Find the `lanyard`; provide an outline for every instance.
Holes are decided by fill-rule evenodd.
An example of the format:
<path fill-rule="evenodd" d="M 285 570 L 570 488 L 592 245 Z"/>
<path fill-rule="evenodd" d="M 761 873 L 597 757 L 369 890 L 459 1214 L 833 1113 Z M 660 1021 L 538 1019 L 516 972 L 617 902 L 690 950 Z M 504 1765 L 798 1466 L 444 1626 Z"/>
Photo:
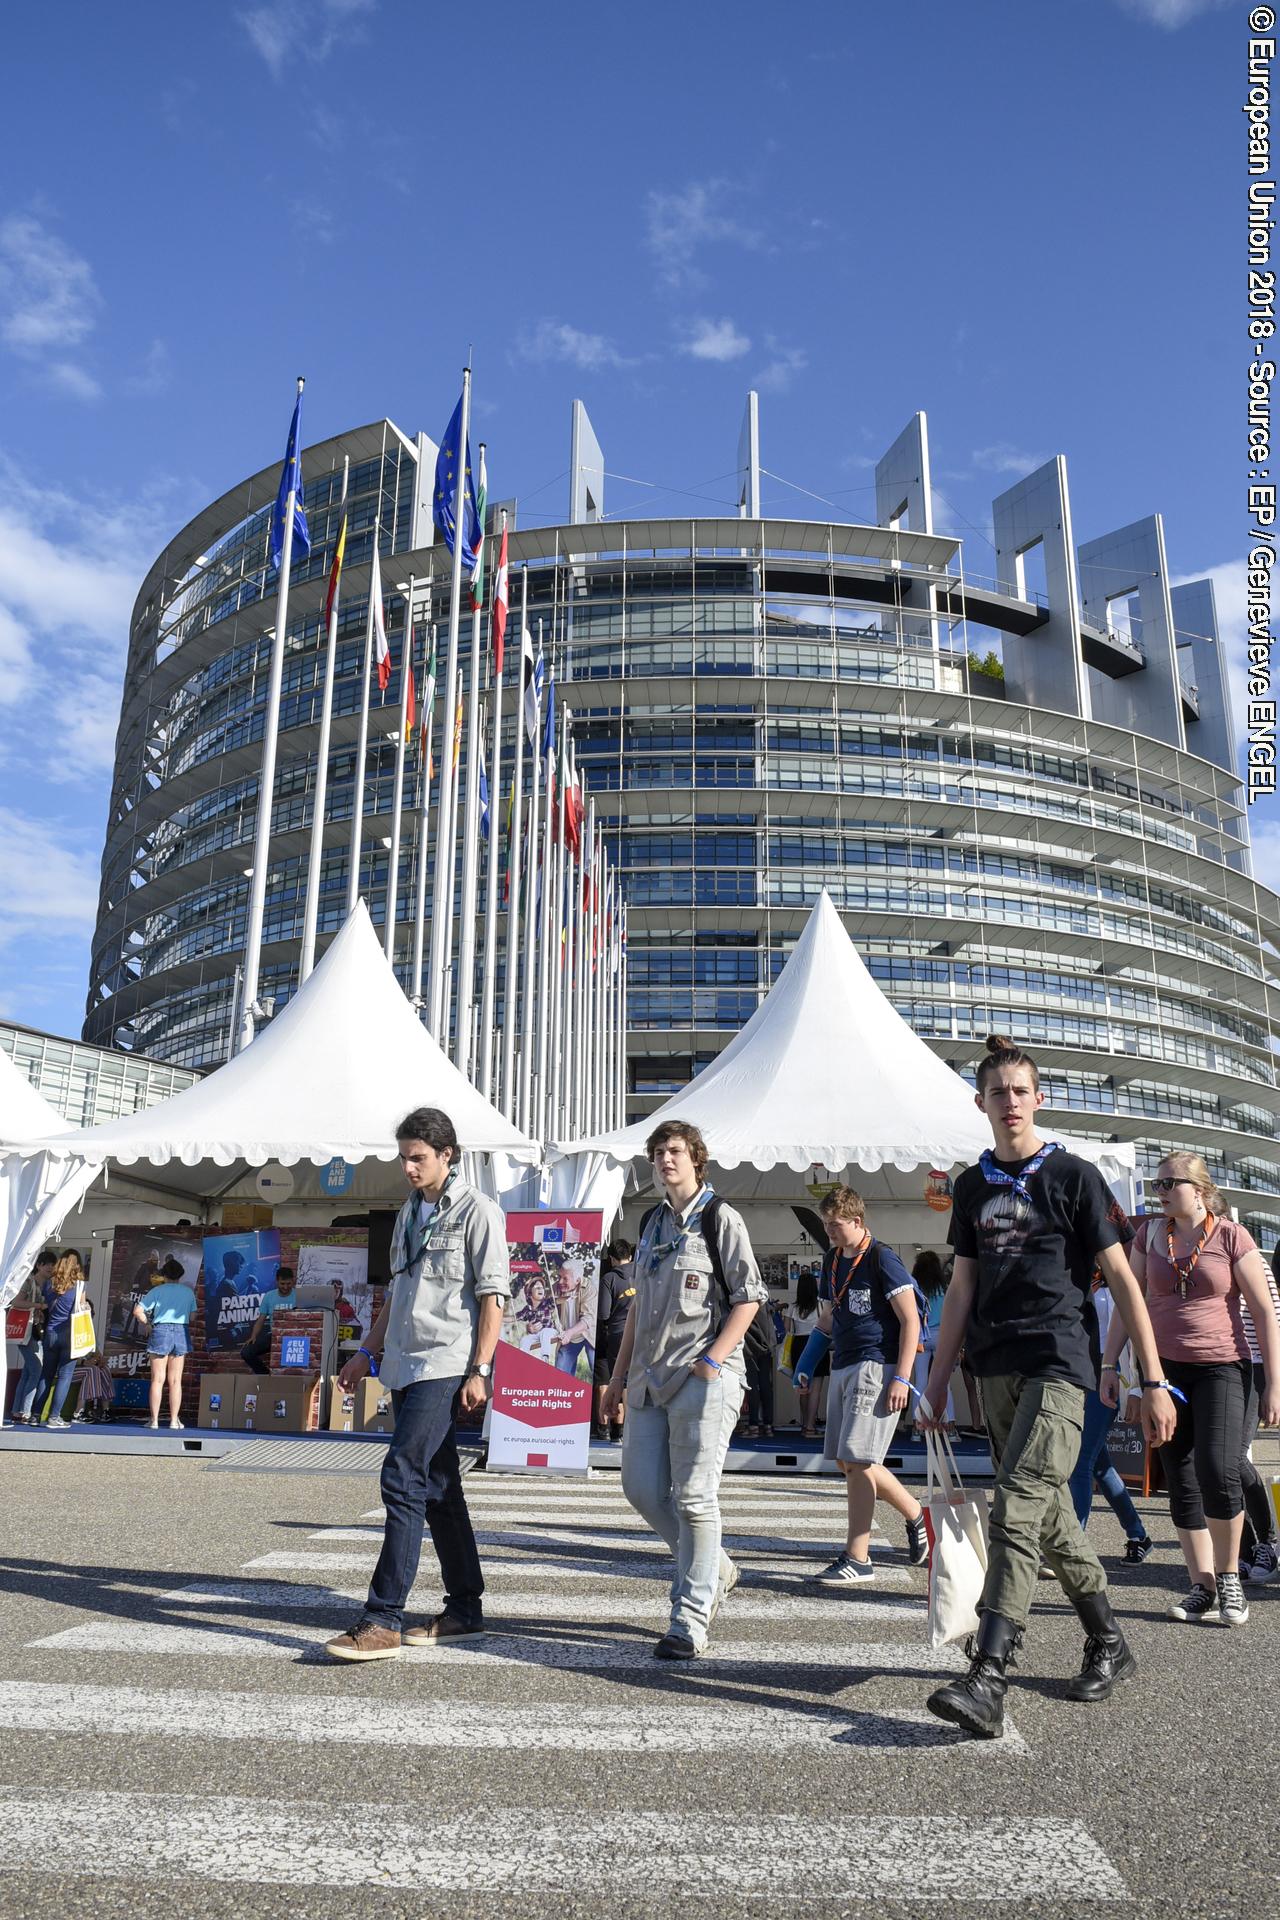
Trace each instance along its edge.
<path fill-rule="evenodd" d="M 664 1199 L 649 1230 L 649 1242 L 645 1251 L 645 1269 L 647 1277 L 652 1277 L 667 1257 L 681 1246 L 690 1233 L 700 1225 L 703 1209 L 712 1196 L 712 1188 L 704 1185 L 685 1223 L 681 1226 L 668 1200 Z M 674 1237 L 658 1241 L 657 1234 L 664 1209 L 671 1213 L 675 1228 Z"/>
<path fill-rule="evenodd" d="M 990 1149 L 984 1150 L 980 1158 L 980 1170 L 990 1185 L 1012 1187 L 1021 1199 L 1029 1205 L 1033 1203 L 1028 1183 L 1049 1155 L 1057 1149 L 1060 1143 L 1051 1141 L 1044 1144 L 1029 1162 L 1016 1174 L 1009 1174 L 998 1166 Z"/>
<path fill-rule="evenodd" d="M 422 1195 L 415 1195 L 414 1209 L 404 1235 L 406 1266 L 398 1271 L 408 1271 L 424 1255 L 431 1243 L 435 1228 L 440 1219 L 443 1206 L 454 1179 L 452 1168 L 436 1201 L 430 1219 L 421 1224 L 419 1211 Z M 422 1234 L 421 1242 L 415 1250 L 410 1247 L 411 1234 L 420 1230 Z"/>
<path fill-rule="evenodd" d="M 837 1293 L 835 1282 L 841 1260 L 844 1256 L 837 1252 L 833 1265 L 830 1283 L 831 1288 L 833 1312 L 841 1306 L 847 1293 L 854 1274 L 872 1243 L 870 1234 L 853 1258 L 843 1285 Z"/>

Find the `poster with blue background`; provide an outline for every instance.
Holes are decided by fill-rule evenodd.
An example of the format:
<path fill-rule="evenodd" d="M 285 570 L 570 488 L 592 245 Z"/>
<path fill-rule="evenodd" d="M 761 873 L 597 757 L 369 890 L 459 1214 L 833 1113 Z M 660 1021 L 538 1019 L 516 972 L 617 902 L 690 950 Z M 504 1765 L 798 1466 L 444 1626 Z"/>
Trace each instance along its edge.
<path fill-rule="evenodd" d="M 203 1242 L 206 1350 L 237 1350 L 245 1343 L 258 1313 L 261 1296 L 273 1287 L 281 1253 L 280 1233 L 276 1228 L 206 1236 Z"/>

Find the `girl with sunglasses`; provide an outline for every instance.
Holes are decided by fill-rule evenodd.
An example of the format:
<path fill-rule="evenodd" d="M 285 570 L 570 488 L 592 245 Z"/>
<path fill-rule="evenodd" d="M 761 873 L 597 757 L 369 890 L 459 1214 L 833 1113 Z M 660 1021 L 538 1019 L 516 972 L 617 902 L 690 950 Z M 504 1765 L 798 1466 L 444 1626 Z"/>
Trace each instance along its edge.
<path fill-rule="evenodd" d="M 1242 1297 L 1251 1309 L 1263 1356 L 1262 1424 L 1280 1425 L 1280 1330 L 1272 1316 L 1262 1257 L 1247 1230 L 1231 1219 L 1201 1156 L 1181 1152 L 1165 1156 L 1151 1185 L 1162 1211 L 1142 1221 L 1128 1257 L 1145 1295 L 1162 1367 L 1178 1398 L 1174 1437 L 1159 1448 L 1173 1516 L 1191 1580 L 1190 1593 L 1168 1608 L 1172 1620 L 1205 1623 L 1215 1612 L 1223 1626 L 1243 1626 L 1249 1615 L 1237 1566 L 1244 1506 L 1240 1467 L 1251 1363 L 1241 1317 Z M 1100 1391 L 1107 1405 L 1119 1403 L 1117 1361 L 1125 1330 L 1114 1323 L 1104 1351 Z"/>

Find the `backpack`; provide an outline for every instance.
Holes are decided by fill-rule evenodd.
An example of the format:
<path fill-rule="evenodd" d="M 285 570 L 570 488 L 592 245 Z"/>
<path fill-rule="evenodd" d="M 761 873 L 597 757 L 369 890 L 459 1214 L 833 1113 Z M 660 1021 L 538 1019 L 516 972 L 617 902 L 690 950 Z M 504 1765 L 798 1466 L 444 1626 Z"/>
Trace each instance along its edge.
<path fill-rule="evenodd" d="M 770 1305 L 766 1302 L 761 1304 L 743 1336 L 742 1350 L 747 1366 L 774 1366 L 776 1359 L 776 1341 Z M 700 1218 L 701 1232 L 712 1263 L 713 1271 L 724 1298 L 724 1312 L 730 1311 L 729 1291 L 718 1244 L 718 1221 L 722 1198 L 713 1193 L 704 1205 Z M 641 1242 L 649 1225 L 659 1209 L 660 1203 L 646 1212 L 640 1221 L 639 1238 Z"/>

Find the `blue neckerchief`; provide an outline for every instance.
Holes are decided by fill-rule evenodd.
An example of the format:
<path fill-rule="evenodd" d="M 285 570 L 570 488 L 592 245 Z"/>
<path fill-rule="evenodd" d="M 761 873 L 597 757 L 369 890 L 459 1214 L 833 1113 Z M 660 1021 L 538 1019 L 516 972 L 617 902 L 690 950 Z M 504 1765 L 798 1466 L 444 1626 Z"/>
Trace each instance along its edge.
<path fill-rule="evenodd" d="M 422 1257 L 429 1245 L 441 1211 L 455 1179 L 456 1169 L 451 1167 L 444 1186 L 436 1200 L 430 1220 L 424 1220 L 425 1203 L 421 1192 L 414 1195 L 403 1233 L 403 1247 L 405 1266 L 402 1271 L 411 1269 Z"/>
<path fill-rule="evenodd" d="M 1018 1196 L 1029 1205 L 1033 1203 L 1028 1183 L 1049 1155 L 1059 1147 L 1060 1143 L 1049 1140 L 1040 1149 L 1017 1174 L 1009 1174 L 997 1165 L 991 1149 L 985 1149 L 980 1158 L 980 1169 L 988 1184 L 1013 1187 Z"/>
<path fill-rule="evenodd" d="M 700 1227 L 702 1213 L 714 1191 L 705 1183 L 684 1225 L 680 1225 L 669 1201 L 665 1198 L 656 1211 L 648 1233 L 648 1243 L 645 1249 L 645 1271 L 647 1276 L 652 1276 L 667 1257 L 678 1248 L 693 1230 Z M 672 1237 L 658 1241 L 656 1235 L 661 1224 L 664 1211 L 670 1214 L 675 1230 Z"/>

